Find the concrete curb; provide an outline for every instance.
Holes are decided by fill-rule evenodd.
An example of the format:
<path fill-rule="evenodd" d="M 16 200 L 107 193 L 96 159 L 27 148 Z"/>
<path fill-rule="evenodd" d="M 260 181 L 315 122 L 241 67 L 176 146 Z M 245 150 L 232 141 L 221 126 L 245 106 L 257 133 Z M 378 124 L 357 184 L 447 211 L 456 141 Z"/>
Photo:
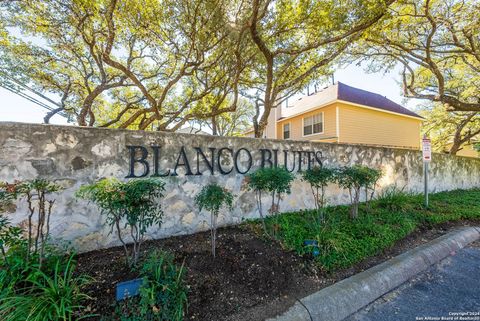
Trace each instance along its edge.
<path fill-rule="evenodd" d="M 472 242 L 480 238 L 480 228 L 474 227 L 465 227 L 449 233 L 423 245 L 417 247 L 385 262 L 321 290 L 302 299 L 282 315 L 266 321 L 340 321 L 389 292 L 416 275 L 424 271 L 431 266 Z"/>

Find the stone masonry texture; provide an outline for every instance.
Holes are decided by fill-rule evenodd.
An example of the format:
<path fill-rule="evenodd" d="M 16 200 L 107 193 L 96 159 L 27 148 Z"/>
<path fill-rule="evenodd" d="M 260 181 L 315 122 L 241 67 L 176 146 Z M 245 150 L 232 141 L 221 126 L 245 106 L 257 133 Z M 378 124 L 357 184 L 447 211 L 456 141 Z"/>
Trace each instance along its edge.
<path fill-rule="evenodd" d="M 119 245 L 119 241 L 105 224 L 104 219 L 95 205 L 74 196 L 79 187 L 105 177 L 116 177 L 122 180 L 137 178 L 129 178 L 131 151 L 127 146 L 142 146 L 148 151 L 149 175 L 154 174 L 154 152 L 151 146 L 157 146 L 157 174 L 164 174 L 170 171 L 170 175 L 160 178 L 166 182 L 166 193 L 161 202 L 165 215 L 162 227 L 152 227 L 148 232 L 148 238 L 159 238 L 207 230 L 209 226 L 209 213 L 197 211 L 193 199 L 201 187 L 213 181 L 232 191 L 235 196 L 233 211 L 221 211 L 218 221 L 220 225 L 236 224 L 245 219 L 258 217 L 254 195 L 247 187 L 244 171 L 250 167 L 250 172 L 270 162 L 284 166 L 285 154 L 288 168 L 302 164 L 302 170 L 320 160 L 324 166 L 347 166 L 359 164 L 381 169 L 384 174 L 378 185 L 378 190 L 393 185 L 414 192 L 423 192 L 423 166 L 421 152 L 412 150 L 285 140 L 272 140 L 234 137 L 223 137 L 157 132 L 0 122 L 0 181 L 24 180 L 39 177 L 55 181 L 64 187 L 64 191 L 52 196 L 56 199 L 51 218 L 51 233 L 54 238 L 69 242 L 80 251 L 85 251 Z M 430 167 L 430 192 L 480 187 L 480 160 L 476 159 L 439 154 L 434 154 Z M 309 186 L 298 177 L 292 185 L 292 193 L 284 198 L 279 206 L 281 211 L 297 210 L 315 207 Z M 344 204 L 349 202 L 348 192 L 332 184 L 327 191 L 329 204 Z M 15 210 L 8 214 L 14 224 L 21 224 L 26 218 L 27 209 L 25 202 L 19 201 Z M 213 153 L 214 175 L 196 149 L 200 148 L 209 162 Z M 139 162 L 135 162 L 134 175 L 143 174 L 144 166 Z M 135 150 L 135 159 L 140 159 L 139 150 Z M 185 161 L 189 165 L 192 175 L 186 175 L 188 171 Z M 177 163 L 177 176 L 172 175 Z M 269 197 L 265 196 L 264 202 L 269 202 Z"/>

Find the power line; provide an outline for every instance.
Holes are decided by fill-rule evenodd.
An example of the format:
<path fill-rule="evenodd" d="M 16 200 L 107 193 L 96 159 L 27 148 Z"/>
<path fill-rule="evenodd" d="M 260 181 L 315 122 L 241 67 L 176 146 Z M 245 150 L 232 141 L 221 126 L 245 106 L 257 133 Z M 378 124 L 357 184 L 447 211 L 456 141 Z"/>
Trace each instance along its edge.
<path fill-rule="evenodd" d="M 16 79 L 10 76 L 4 72 L 0 70 L 0 74 L 3 74 L 3 76 L 11 81 L 12 81 L 19 85 L 25 89 L 32 92 L 47 101 L 57 106 L 58 107 L 62 107 L 60 104 L 54 101 L 41 93 L 30 87 L 22 83 Z"/>
<path fill-rule="evenodd" d="M 33 97 L 27 94 L 17 90 L 14 88 L 10 86 L 4 84 L 0 84 L 0 88 L 1 87 L 17 95 L 34 103 L 44 108 L 49 110 L 53 110 L 54 108 L 50 106 L 49 106 Z"/>
<path fill-rule="evenodd" d="M 52 111 L 56 109 L 56 108 L 50 106 L 27 94 L 28 93 L 22 92 L 17 90 L 12 87 L 0 83 L 0 87 L 1 87 L 25 99 L 41 107 L 50 111 Z M 67 113 L 63 112 L 56 113 L 63 117 L 69 119 L 69 115 Z"/>
<path fill-rule="evenodd" d="M 29 101 L 47 110 L 52 111 L 63 106 L 49 98 L 36 90 L 31 88 L 17 80 L 9 76 L 4 72 L 0 70 L 0 74 L 9 80 L 15 83 L 24 89 L 31 92 L 58 107 L 52 107 L 22 90 L 19 90 L 13 86 L 0 82 L 0 87 L 1 87 Z M 63 111 L 56 113 L 61 116 L 70 120 L 70 115 Z"/>

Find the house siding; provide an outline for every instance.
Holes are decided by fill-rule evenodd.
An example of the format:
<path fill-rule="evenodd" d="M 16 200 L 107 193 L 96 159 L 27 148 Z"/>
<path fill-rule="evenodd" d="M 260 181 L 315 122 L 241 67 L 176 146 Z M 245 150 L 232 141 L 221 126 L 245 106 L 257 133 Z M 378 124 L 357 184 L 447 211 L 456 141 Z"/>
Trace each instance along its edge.
<path fill-rule="evenodd" d="M 456 155 L 457 156 L 469 157 L 480 158 L 480 153 L 476 150 L 474 148 L 472 144 L 466 144 L 462 146 L 462 149 L 457 152 Z M 453 144 L 448 144 L 446 147 L 446 151 L 447 153 L 450 149 L 452 145 Z"/>
<path fill-rule="evenodd" d="M 350 105 L 342 103 L 338 103 L 339 111 L 339 143 L 364 144 L 401 147 L 419 149 L 421 140 L 420 133 L 422 121 L 419 119 L 411 118 L 402 116 Z"/>
<path fill-rule="evenodd" d="M 291 124 L 290 128 L 291 132 L 290 135 L 290 139 L 295 140 L 321 140 L 324 142 L 337 142 L 336 133 L 336 106 L 333 104 L 328 106 L 290 118 L 283 120 L 277 122 L 277 139 L 283 139 L 283 124 L 287 123 Z M 311 116 L 321 112 L 323 112 L 323 134 L 316 134 L 303 137 L 303 118 Z"/>
<path fill-rule="evenodd" d="M 465 145 L 461 150 L 457 152 L 457 156 L 472 157 L 479 158 L 479 153 L 477 150 L 476 151 L 472 145 Z"/>

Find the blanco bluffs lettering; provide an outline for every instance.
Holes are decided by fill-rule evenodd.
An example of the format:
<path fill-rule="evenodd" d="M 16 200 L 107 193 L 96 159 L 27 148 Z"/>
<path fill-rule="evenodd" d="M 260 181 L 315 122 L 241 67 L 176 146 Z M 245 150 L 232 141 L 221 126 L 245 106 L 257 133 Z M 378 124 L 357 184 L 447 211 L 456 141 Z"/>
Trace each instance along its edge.
<path fill-rule="evenodd" d="M 322 166 L 322 152 L 318 151 L 295 151 L 272 149 L 262 149 L 256 150 L 253 154 L 248 148 L 242 148 L 235 150 L 228 147 L 217 148 L 209 147 L 206 151 L 199 147 L 194 147 L 189 150 L 184 146 L 180 147 L 177 153 L 174 154 L 174 160 L 169 167 L 161 168 L 160 163 L 164 156 L 162 146 L 154 145 L 148 147 L 137 145 L 128 145 L 127 148 L 129 152 L 129 173 L 125 178 L 137 178 L 149 176 L 155 177 L 178 176 L 178 170 L 183 169 L 184 174 L 188 176 L 193 175 L 203 175 L 203 171 L 208 170 L 212 176 L 217 172 L 223 175 L 225 175 L 235 172 L 240 174 L 244 174 L 248 173 L 254 164 L 255 160 L 259 160 L 261 167 L 273 167 L 284 166 L 289 172 L 300 171 L 317 166 Z M 222 159 L 226 157 L 233 161 L 228 164 L 222 163 Z"/>

